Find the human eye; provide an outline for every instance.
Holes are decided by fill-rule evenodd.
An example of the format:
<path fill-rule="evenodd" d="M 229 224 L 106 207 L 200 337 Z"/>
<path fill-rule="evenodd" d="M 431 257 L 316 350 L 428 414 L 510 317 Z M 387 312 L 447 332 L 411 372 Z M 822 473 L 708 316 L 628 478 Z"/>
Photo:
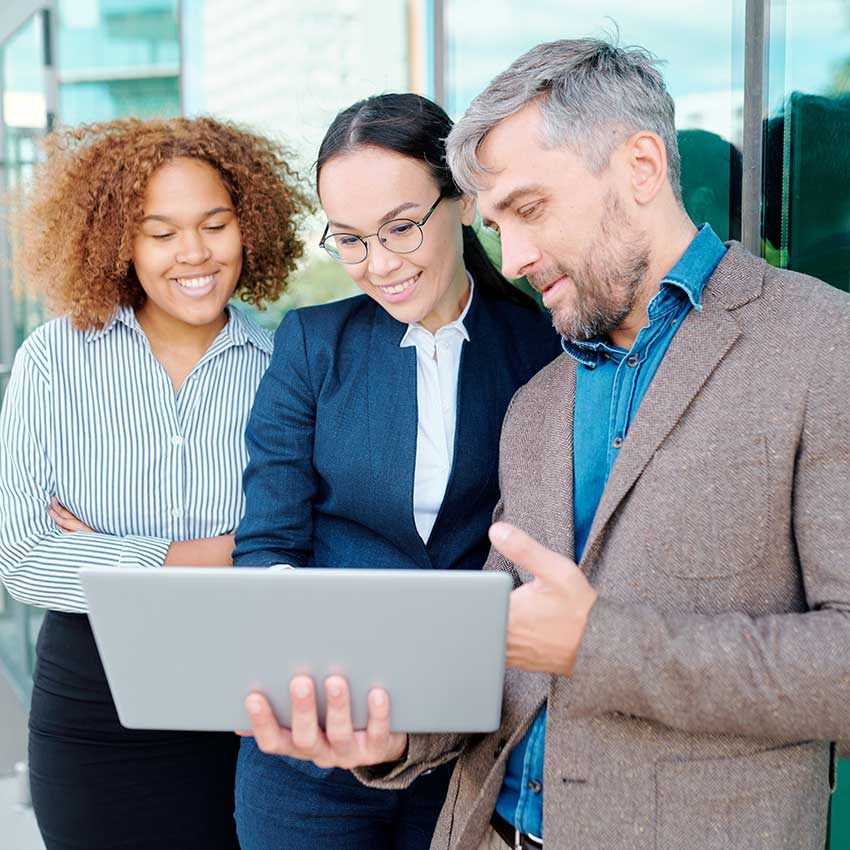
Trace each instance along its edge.
<path fill-rule="evenodd" d="M 152 238 L 159 241 L 163 241 L 170 238 L 175 234 L 172 232 L 167 232 L 165 233 L 157 233 L 151 234 Z"/>
<path fill-rule="evenodd" d="M 524 205 L 517 209 L 517 214 L 520 218 L 528 220 L 533 218 L 542 210 L 542 202 L 538 201 L 535 201 Z"/>
<path fill-rule="evenodd" d="M 218 224 L 209 224 L 204 228 L 209 232 L 216 232 L 221 231 L 227 226 L 223 223 Z"/>
<path fill-rule="evenodd" d="M 351 247 L 357 244 L 359 237 L 349 234 L 334 234 L 334 241 L 341 247 Z"/>
<path fill-rule="evenodd" d="M 412 221 L 404 221 L 396 224 L 391 228 L 390 233 L 393 235 L 407 235 L 415 225 Z"/>

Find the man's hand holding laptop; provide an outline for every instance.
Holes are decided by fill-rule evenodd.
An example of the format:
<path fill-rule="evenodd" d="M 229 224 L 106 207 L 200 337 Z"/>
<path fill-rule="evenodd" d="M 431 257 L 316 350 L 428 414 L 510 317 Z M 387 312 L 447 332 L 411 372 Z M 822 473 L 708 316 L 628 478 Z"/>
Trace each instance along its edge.
<path fill-rule="evenodd" d="M 511 595 L 507 644 L 507 667 L 565 675 L 572 672 L 582 635 L 597 593 L 572 561 L 547 549 L 518 529 L 505 523 L 497 523 L 490 528 L 490 541 L 506 558 L 536 576 L 533 581 L 515 590 Z M 319 767 L 348 769 L 397 761 L 403 758 L 407 748 L 408 735 L 390 731 L 390 701 L 386 690 L 375 688 L 368 693 L 369 711 L 366 730 L 353 729 L 349 688 L 343 676 L 330 676 L 324 682 L 327 710 L 324 730 L 320 727 L 314 681 L 308 676 L 294 676 L 290 683 L 292 729 L 280 726 L 266 698 L 258 693 L 248 694 L 245 704 L 253 729 L 238 734 L 253 735 L 261 751 L 314 762 Z"/>

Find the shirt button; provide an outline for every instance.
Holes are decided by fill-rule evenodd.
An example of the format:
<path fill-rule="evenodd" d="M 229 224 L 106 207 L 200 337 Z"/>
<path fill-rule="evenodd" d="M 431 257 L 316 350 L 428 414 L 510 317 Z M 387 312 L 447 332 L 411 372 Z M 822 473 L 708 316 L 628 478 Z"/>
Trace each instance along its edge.
<path fill-rule="evenodd" d="M 171 444 L 176 447 L 182 445 L 184 441 L 182 436 L 178 435 L 173 435 L 171 438 Z"/>
<path fill-rule="evenodd" d="M 528 781 L 527 787 L 531 792 L 535 794 L 539 794 L 542 790 L 542 783 L 536 780 Z"/>
<path fill-rule="evenodd" d="M 613 441 L 612 444 L 615 449 L 618 449 L 622 447 L 624 441 L 621 436 L 616 436 Z"/>
<path fill-rule="evenodd" d="M 627 364 L 630 368 L 634 368 L 638 366 L 639 360 L 638 356 L 632 355 L 626 360 Z"/>
<path fill-rule="evenodd" d="M 184 512 L 182 508 L 174 507 L 171 512 L 173 517 L 178 518 L 182 518 Z"/>

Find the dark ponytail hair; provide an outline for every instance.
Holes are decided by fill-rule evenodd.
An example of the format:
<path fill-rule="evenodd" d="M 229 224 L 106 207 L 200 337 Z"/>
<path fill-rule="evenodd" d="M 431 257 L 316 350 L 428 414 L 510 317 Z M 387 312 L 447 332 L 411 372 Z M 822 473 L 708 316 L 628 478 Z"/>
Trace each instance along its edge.
<path fill-rule="evenodd" d="M 332 157 L 366 147 L 383 148 L 425 163 L 443 195 L 455 200 L 462 195 L 449 170 L 445 155 L 445 141 L 453 122 L 440 106 L 426 98 L 412 93 L 389 93 L 370 97 L 355 103 L 338 114 L 328 129 L 320 146 L 316 166 L 317 192 L 321 169 Z M 502 276 L 490 260 L 471 226 L 463 225 L 463 261 L 475 282 L 477 291 L 487 298 L 509 301 L 537 310 L 538 306 L 533 299 Z"/>

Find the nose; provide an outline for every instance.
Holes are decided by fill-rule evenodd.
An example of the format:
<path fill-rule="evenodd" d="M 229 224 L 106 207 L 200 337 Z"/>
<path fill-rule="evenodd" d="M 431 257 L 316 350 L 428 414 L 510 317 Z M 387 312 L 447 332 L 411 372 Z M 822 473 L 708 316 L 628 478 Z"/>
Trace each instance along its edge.
<path fill-rule="evenodd" d="M 503 229 L 501 233 L 501 269 L 504 276 L 510 278 L 519 278 L 525 276 L 541 258 L 541 253 L 533 242 L 524 233 Z"/>
<path fill-rule="evenodd" d="M 209 259 L 211 252 L 202 235 L 196 231 L 188 231 L 182 234 L 175 257 L 175 262 L 191 265 L 197 265 L 202 263 Z"/>
<path fill-rule="evenodd" d="M 379 277 L 385 277 L 401 267 L 403 260 L 402 256 L 390 250 L 383 246 L 379 239 L 376 237 L 370 241 L 367 260 L 369 273 Z"/>

